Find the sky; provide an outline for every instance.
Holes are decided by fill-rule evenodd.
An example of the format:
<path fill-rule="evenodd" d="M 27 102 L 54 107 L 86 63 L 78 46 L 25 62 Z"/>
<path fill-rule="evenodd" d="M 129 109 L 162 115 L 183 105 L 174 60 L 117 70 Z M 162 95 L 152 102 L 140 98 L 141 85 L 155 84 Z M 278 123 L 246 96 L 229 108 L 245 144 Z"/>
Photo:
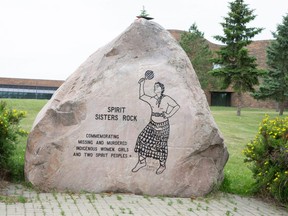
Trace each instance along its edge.
<path fill-rule="evenodd" d="M 204 33 L 205 38 L 214 43 L 220 43 L 212 37 L 218 35 L 223 35 L 223 29 L 220 24 L 227 15 L 230 0 L 100 0 L 0 0 L 0 77 L 24 78 L 58 80 L 64 80 L 76 70 L 90 55 L 122 33 L 127 28 L 131 25 L 144 7 L 148 14 L 159 24 L 166 29 L 188 30 L 194 22 L 200 31 Z M 288 0 L 246 0 L 245 1 L 257 16 L 254 21 L 250 23 L 251 27 L 260 27 L 265 28 L 254 40 L 273 39 L 271 32 L 275 32 L 278 24 L 282 23 L 283 18 L 288 12 Z"/>

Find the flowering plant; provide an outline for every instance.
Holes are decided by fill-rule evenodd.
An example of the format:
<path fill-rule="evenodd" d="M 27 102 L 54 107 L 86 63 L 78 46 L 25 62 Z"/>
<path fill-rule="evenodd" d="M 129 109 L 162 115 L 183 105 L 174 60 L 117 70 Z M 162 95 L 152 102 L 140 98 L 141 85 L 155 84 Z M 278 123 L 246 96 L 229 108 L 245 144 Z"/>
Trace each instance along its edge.
<path fill-rule="evenodd" d="M 259 192 L 265 195 L 266 194 L 272 195 L 275 198 L 281 202 L 288 203 L 288 141 L 288 117 L 271 119 L 267 114 L 260 124 L 258 133 L 255 137 L 254 140 L 247 144 L 243 152 L 246 157 L 245 162 L 250 162 L 251 164 L 250 168 L 256 181 L 255 186 L 255 192 Z"/>
<path fill-rule="evenodd" d="M 22 119 L 26 116 L 26 112 L 22 111 L 15 110 L 8 107 L 6 102 L 2 101 L 0 101 L 0 176 L 3 176 L 7 174 L 9 165 L 9 160 L 11 157 L 15 148 L 15 144 L 19 136 L 26 136 L 27 132 L 20 127 L 19 124 L 21 120 Z"/>

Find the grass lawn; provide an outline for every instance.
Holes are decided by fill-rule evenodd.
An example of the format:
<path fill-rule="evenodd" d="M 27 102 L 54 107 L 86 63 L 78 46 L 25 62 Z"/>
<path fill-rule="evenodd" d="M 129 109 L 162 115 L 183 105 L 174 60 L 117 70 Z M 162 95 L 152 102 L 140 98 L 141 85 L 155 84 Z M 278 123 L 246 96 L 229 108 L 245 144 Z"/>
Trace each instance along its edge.
<path fill-rule="evenodd" d="M 230 155 L 228 162 L 225 168 L 225 179 L 221 189 L 226 192 L 244 195 L 249 195 L 251 187 L 253 183 L 252 173 L 244 162 L 244 156 L 242 151 L 247 143 L 254 138 L 258 131 L 258 127 L 265 114 L 269 114 L 272 118 L 279 115 L 274 110 L 264 109 L 243 109 L 240 117 L 236 115 L 236 108 L 230 107 L 211 107 L 212 114 L 219 128 L 222 133 Z M 47 103 L 47 100 L 37 100 L 5 99 L 10 106 L 18 110 L 22 110 L 27 111 L 27 117 L 21 121 L 21 125 L 25 130 L 30 131 L 35 118 L 40 109 Z M 13 159 L 17 165 L 15 172 L 18 170 L 18 179 L 23 180 L 23 175 L 24 157 L 27 138 L 21 138 L 18 146 L 17 147 L 17 151 Z"/>

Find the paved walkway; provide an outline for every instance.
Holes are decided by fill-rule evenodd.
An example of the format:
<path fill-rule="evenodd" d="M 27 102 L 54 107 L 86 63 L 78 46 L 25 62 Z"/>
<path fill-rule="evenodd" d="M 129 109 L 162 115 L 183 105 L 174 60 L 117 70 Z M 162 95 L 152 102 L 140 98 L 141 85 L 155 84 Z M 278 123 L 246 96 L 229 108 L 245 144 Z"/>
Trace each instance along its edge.
<path fill-rule="evenodd" d="M 98 215 L 103 216 L 109 215 L 114 216 L 120 215 L 153 216 L 160 216 L 165 215 L 176 216 L 180 215 L 184 216 L 203 215 L 223 216 L 240 215 L 246 216 L 253 215 L 271 215 L 275 216 L 282 215 L 288 215 L 287 209 L 271 205 L 252 198 L 242 198 L 238 196 L 220 193 L 213 195 L 208 198 L 199 198 L 194 200 L 186 198 L 152 197 L 127 194 L 96 194 L 83 192 L 79 194 L 71 193 L 46 193 L 38 192 L 34 190 L 30 190 L 20 185 L 9 184 L 5 188 L 0 190 L 0 216 L 49 216 L 53 215 L 58 216 L 94 216 Z M 7 201 L 3 200 L 7 195 Z M 15 199 L 18 202 L 14 203 Z"/>

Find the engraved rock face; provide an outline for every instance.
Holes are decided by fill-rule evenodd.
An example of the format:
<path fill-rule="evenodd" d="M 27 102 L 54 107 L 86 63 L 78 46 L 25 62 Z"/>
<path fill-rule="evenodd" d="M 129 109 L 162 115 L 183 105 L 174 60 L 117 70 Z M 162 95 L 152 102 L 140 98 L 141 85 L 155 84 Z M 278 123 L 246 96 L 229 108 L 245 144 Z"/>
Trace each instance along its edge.
<path fill-rule="evenodd" d="M 25 161 L 25 174 L 28 181 L 44 190 L 54 189 L 63 190 L 101 192 L 124 192 L 153 195 L 166 195 L 183 197 L 202 196 L 212 191 L 223 179 L 223 169 L 228 158 L 227 150 L 217 126 L 211 114 L 204 94 L 191 64 L 185 53 L 168 31 L 155 23 L 144 19 L 138 19 L 120 35 L 111 42 L 94 53 L 67 79 L 37 116 L 28 140 Z"/>

